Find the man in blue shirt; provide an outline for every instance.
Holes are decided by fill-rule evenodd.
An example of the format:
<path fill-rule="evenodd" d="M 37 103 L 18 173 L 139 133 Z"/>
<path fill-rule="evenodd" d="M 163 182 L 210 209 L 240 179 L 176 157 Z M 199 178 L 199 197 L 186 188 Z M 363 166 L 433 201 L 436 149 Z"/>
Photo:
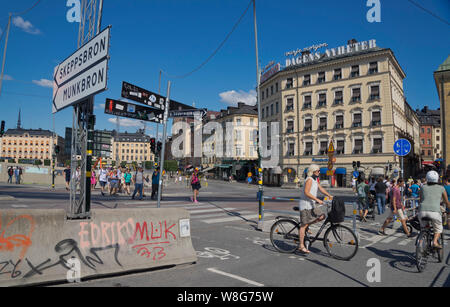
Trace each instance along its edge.
<path fill-rule="evenodd" d="M 160 175 L 159 171 L 159 167 L 157 168 L 156 168 L 152 176 L 152 190 L 151 199 L 155 199 L 155 196 L 157 196 L 159 187 Z"/>
<path fill-rule="evenodd" d="M 409 190 L 411 193 L 411 197 L 414 198 L 418 198 L 419 196 L 420 186 L 418 184 L 418 180 L 414 180 L 414 181 Z M 418 205 L 418 200 L 413 200 L 414 207 L 417 207 Z"/>
<path fill-rule="evenodd" d="M 447 195 L 450 195 L 450 178 L 448 177 L 444 177 L 443 184 L 444 182 L 444 187 L 447 193 Z"/>

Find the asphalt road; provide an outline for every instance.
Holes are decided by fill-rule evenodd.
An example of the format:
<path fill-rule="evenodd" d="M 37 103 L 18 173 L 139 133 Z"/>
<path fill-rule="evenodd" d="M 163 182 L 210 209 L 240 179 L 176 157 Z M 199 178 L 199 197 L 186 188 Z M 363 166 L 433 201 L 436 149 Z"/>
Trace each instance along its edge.
<path fill-rule="evenodd" d="M 315 242 L 309 255 L 291 254 L 281 254 L 272 247 L 268 232 L 257 230 L 258 212 L 258 203 L 256 199 L 257 187 L 244 184 L 210 181 L 207 187 L 204 183 L 200 193 L 199 204 L 193 204 L 189 201 L 190 191 L 184 184 L 172 183 L 164 187 L 162 206 L 183 206 L 191 213 L 191 232 L 193 245 L 198 254 L 198 263 L 140 273 L 86 281 L 78 284 L 64 284 L 58 286 L 69 287 L 96 287 L 101 286 L 124 287 L 268 287 L 293 287 L 314 286 L 339 287 L 343 286 L 356 287 L 412 287 L 450 287 L 450 259 L 448 251 L 448 239 L 446 240 L 444 264 L 432 259 L 424 273 L 418 273 L 415 264 L 414 254 L 415 250 L 414 239 L 408 239 L 398 228 L 399 224 L 395 223 L 387 231 L 388 237 L 378 235 L 377 231 L 386 216 L 377 216 L 375 221 L 364 223 L 357 222 L 357 230 L 360 236 L 360 247 L 356 256 L 350 261 L 341 261 L 330 258 L 321 242 Z M 31 186 L 21 186 L 0 184 L 0 208 L 68 208 L 69 193 L 61 186 L 52 191 L 49 187 Z M 92 208 L 156 207 L 156 202 L 147 200 L 132 200 L 127 196 L 101 196 L 99 190 L 94 190 L 92 200 Z M 274 188 L 267 187 L 264 195 L 290 198 L 299 196 L 297 190 Z M 264 209 L 291 212 L 294 202 L 266 201 Z M 347 202 L 355 199 L 350 189 L 330 189 L 332 194 L 344 197 Z M 268 229 L 278 213 L 265 212 L 264 228 Z M 380 269 L 377 279 L 371 278 L 374 269 L 378 264 Z M 352 209 L 350 205 L 347 209 L 347 216 L 351 217 Z M 344 222 L 352 227 L 352 220 Z M 450 232 L 446 230 L 446 237 L 450 238 Z"/>

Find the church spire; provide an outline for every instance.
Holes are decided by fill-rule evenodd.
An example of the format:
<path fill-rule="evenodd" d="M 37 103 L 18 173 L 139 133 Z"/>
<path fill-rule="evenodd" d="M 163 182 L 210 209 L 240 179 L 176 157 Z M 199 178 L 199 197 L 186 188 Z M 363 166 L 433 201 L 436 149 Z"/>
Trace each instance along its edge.
<path fill-rule="evenodd" d="M 21 129 L 21 110 L 19 107 L 19 112 L 17 125 L 17 129 Z"/>

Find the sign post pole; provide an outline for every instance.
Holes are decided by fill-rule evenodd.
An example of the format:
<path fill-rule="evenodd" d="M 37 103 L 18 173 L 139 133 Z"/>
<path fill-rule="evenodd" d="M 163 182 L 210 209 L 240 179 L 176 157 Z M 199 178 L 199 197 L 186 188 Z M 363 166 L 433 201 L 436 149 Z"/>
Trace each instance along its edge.
<path fill-rule="evenodd" d="M 160 174 L 158 190 L 157 208 L 160 208 L 161 196 L 162 187 L 163 181 L 164 159 L 165 155 L 166 140 L 168 113 L 169 113 L 170 97 L 170 91 L 171 83 L 172 82 L 168 81 L 167 96 L 165 104 L 165 108 L 163 122 L 163 132 L 162 147 L 160 160 L 160 164 L 159 165 L 160 169 L 159 176 Z"/>

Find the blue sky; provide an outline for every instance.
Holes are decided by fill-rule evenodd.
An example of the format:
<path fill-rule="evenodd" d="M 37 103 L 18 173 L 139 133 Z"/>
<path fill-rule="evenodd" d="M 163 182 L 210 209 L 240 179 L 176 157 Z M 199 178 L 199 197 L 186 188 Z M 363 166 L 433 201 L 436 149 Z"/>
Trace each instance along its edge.
<path fill-rule="evenodd" d="M 406 98 L 414 109 L 427 105 L 434 109 L 440 107 L 432 74 L 450 54 L 450 26 L 416 7 L 407 0 L 381 0 L 381 23 L 369 23 L 366 18 L 368 0 L 325 0 L 319 1 L 289 0 L 283 1 L 257 0 L 257 12 L 260 62 L 262 66 L 273 60 L 284 64 L 285 52 L 325 42 L 331 47 L 341 46 L 353 37 L 360 41 L 374 39 L 380 47 L 391 48 L 407 76 L 404 82 Z M 217 48 L 249 4 L 249 0 L 104 0 L 102 28 L 112 25 L 108 89 L 95 97 L 97 121 L 96 129 L 114 129 L 115 125 L 101 108 L 106 98 L 120 99 L 122 80 L 158 92 L 160 68 L 171 75 L 183 75 L 197 67 Z M 13 23 L 9 39 L 5 72 L 8 80 L 4 80 L 0 103 L 1 107 L 0 120 L 6 120 L 6 128 L 14 128 L 17 122 L 18 110 L 22 108 L 22 127 L 52 129 L 51 101 L 52 91 L 46 80 L 51 80 L 54 67 L 75 51 L 77 46 L 78 24 L 66 21 L 66 0 L 42 0 L 37 6 Z M 245 101 L 253 100 L 252 91 L 256 85 L 253 16 L 251 7 L 240 24 L 223 47 L 207 65 L 187 78 L 181 79 L 172 78 L 171 97 L 180 102 L 214 110 L 224 109 L 238 98 Z M 21 12 L 34 4 L 35 0 L 8 1 L 0 0 L 0 32 L 5 30 L 8 12 Z M 450 0 L 414 0 L 450 23 Z M 72 112 L 70 108 L 55 114 L 56 132 L 63 137 L 65 126 L 71 126 Z M 136 122 L 124 121 L 120 130 L 136 131 Z M 168 77 L 163 74 L 161 89 L 165 95 Z M 154 134 L 156 125 L 149 124 L 150 133 Z M 5 40 L 0 41 L 1 59 Z"/>

